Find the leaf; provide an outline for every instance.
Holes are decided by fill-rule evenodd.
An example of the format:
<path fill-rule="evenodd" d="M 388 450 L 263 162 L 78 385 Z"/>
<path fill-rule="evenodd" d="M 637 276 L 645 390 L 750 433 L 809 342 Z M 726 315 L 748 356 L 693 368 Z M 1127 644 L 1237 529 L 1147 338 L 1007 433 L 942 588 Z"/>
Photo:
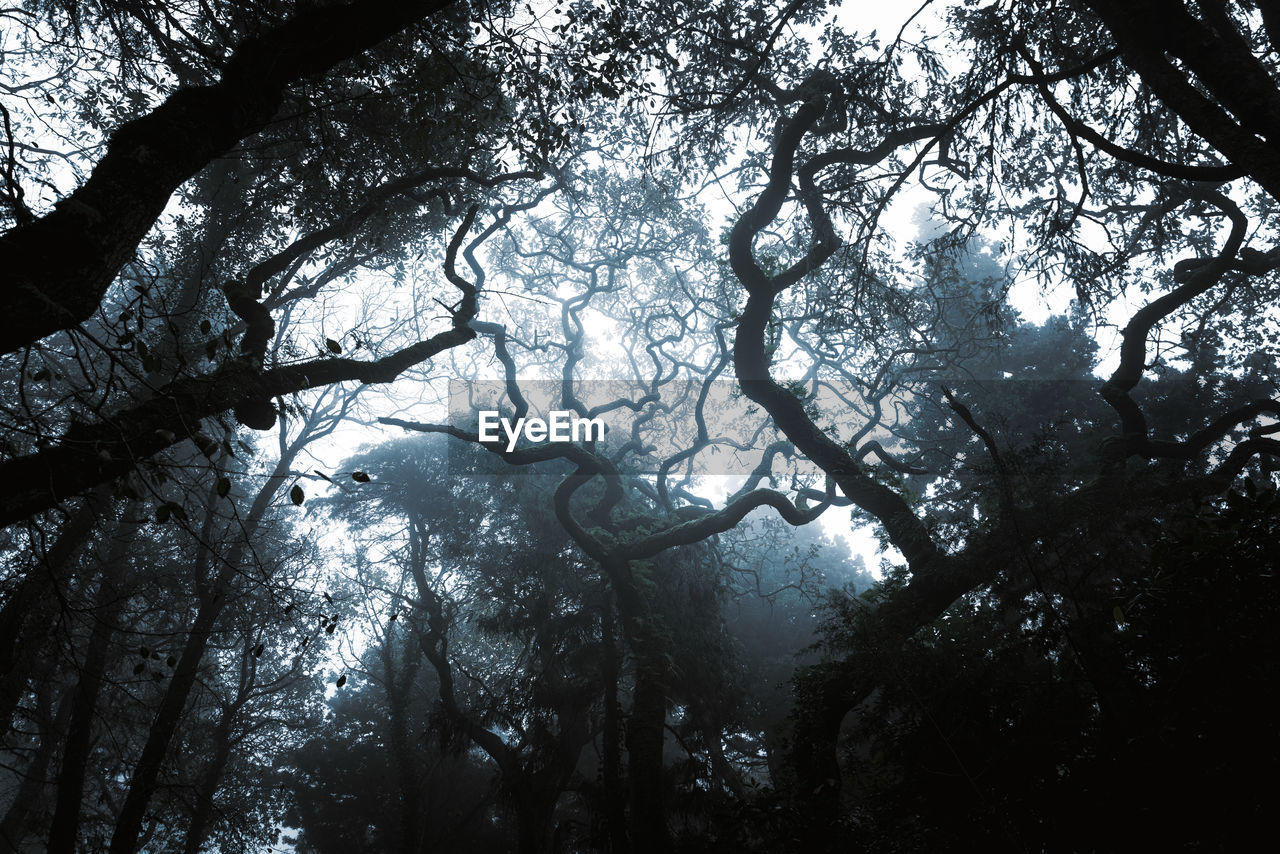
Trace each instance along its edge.
<path fill-rule="evenodd" d="M 260 643 L 252 649 L 251 653 L 254 658 L 259 658 L 263 653 L 265 649 L 264 643 Z"/>
<path fill-rule="evenodd" d="M 145 662 L 139 662 L 133 669 L 133 675 L 139 675 L 142 673 L 146 666 Z"/>
<path fill-rule="evenodd" d="M 300 506 L 302 505 L 305 499 L 305 494 L 301 486 L 295 484 L 290 491 L 290 498 L 293 504 Z"/>
<path fill-rule="evenodd" d="M 1118 605 L 1113 608 L 1113 617 L 1118 626 L 1123 627 L 1127 622 L 1126 617 L 1123 611 Z"/>
<path fill-rule="evenodd" d="M 175 667 L 176 663 L 176 658 L 170 654 L 166 660 L 166 665 L 170 668 Z"/>
<path fill-rule="evenodd" d="M 346 674 L 341 675 L 336 682 L 336 687 L 340 688 L 344 686 L 347 680 Z"/>
<path fill-rule="evenodd" d="M 327 634 L 333 634 L 336 629 L 336 623 L 330 623 L 325 630 Z"/>
<path fill-rule="evenodd" d="M 332 483 L 332 480 L 326 475 L 322 472 L 318 470 L 313 470 L 316 475 L 322 479 L 327 482 Z"/>
<path fill-rule="evenodd" d="M 339 354 L 343 351 L 341 345 L 336 340 L 329 338 L 325 338 L 325 345 L 330 352 L 334 354 Z"/>
<path fill-rule="evenodd" d="M 227 477 L 223 476 L 218 479 L 216 489 L 218 496 L 225 498 L 229 494 L 231 486 L 231 480 Z"/>
<path fill-rule="evenodd" d="M 209 334 L 211 330 L 211 322 L 207 319 L 202 319 L 199 325 L 200 330 L 201 334 Z"/>
<path fill-rule="evenodd" d="M 360 483 L 367 483 L 371 481 L 370 475 L 362 471 L 354 471 L 351 476 L 354 481 Z"/>
<path fill-rule="evenodd" d="M 167 504 L 164 504 L 157 508 L 155 515 L 155 521 L 159 524 L 163 524 L 167 522 L 171 515 L 171 510 Z"/>

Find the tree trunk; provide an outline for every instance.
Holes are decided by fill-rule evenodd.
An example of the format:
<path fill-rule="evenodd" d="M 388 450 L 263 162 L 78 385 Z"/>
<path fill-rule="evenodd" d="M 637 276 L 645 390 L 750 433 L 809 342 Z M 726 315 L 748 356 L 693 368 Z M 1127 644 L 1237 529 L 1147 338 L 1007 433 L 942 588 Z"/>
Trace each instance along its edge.
<path fill-rule="evenodd" d="M 224 709 L 215 731 L 214 740 L 214 753 L 206 773 L 196 794 L 195 806 L 184 846 L 184 854 L 198 854 L 209 832 L 214 808 L 214 798 L 231 754 L 231 732 L 233 720 L 236 711 L 233 706 Z"/>
<path fill-rule="evenodd" d="M 422 803 L 409 731 L 408 708 L 410 693 L 420 660 L 420 652 L 406 639 L 401 670 L 397 673 L 391 648 L 393 624 L 389 624 L 382 650 L 388 711 L 389 742 L 392 752 L 392 761 L 395 768 L 400 797 L 400 850 L 405 854 L 417 854 L 422 843 L 422 833 L 418 813 Z"/>
<path fill-rule="evenodd" d="M 252 537 L 301 446 L 294 444 L 283 454 L 252 504 L 242 526 L 243 541 L 239 542 L 221 562 L 219 571 L 202 600 L 198 612 L 130 780 L 129 789 L 117 820 L 109 850 L 110 854 L 134 854 L 138 848 L 146 809 L 155 790 L 167 752 L 194 684 L 213 628 L 228 600 L 233 581 L 240 571 L 248 538 Z M 206 571 L 197 568 L 197 586 L 203 583 Z M 201 558 L 208 561 L 208 550 L 202 550 Z M 207 532 L 201 541 L 210 542 Z M 211 509 L 205 519 L 213 518 Z"/>
<path fill-rule="evenodd" d="M 0 843 L 7 851 L 18 851 L 25 837 L 28 818 L 36 810 L 42 799 L 48 780 L 46 779 L 55 749 L 60 742 L 59 735 L 69 720 L 76 691 L 71 689 L 65 692 L 52 719 L 45 719 L 41 727 L 40 745 L 23 773 L 23 779 L 14 799 L 0 824 Z"/>
<path fill-rule="evenodd" d="M 111 854 L 132 854 L 136 851 L 146 809 L 154 792 L 165 757 L 196 678 L 212 629 L 227 600 L 226 588 L 239 566 L 228 561 L 220 572 L 211 595 L 202 603 L 150 730 L 142 752 L 132 775 L 128 792 L 116 824 L 109 850 Z"/>
<path fill-rule="evenodd" d="M 109 559 L 94 605 L 92 617 L 94 621 L 74 697 L 72 712 L 58 780 L 56 804 L 47 849 L 50 854 L 74 854 L 77 842 L 85 774 L 87 768 L 98 701 L 107 659 L 107 652 L 123 602 L 115 582 L 120 574 Z"/>
<path fill-rule="evenodd" d="M 605 827 L 610 851 L 614 854 L 625 854 L 630 850 L 626 833 L 625 798 L 621 768 L 621 715 L 618 701 L 619 661 L 612 605 L 606 601 L 602 618 L 602 672 L 604 684 L 604 702 L 602 736 L 602 773 L 605 802 Z"/>
<path fill-rule="evenodd" d="M 57 589 L 69 574 L 68 567 L 91 536 L 94 527 L 108 506 L 109 490 L 104 485 L 89 495 L 63 528 L 53 546 L 22 580 L 0 611 L 0 724 L 6 733 L 12 725 L 12 718 L 27 684 L 28 675 L 18 665 L 23 654 L 37 656 L 47 642 L 54 624 L 59 602 Z"/>
<path fill-rule="evenodd" d="M 630 718 L 627 729 L 628 774 L 630 793 L 630 835 L 635 852 L 664 852 L 671 849 L 663 802 L 663 764 L 665 740 L 667 666 L 666 652 L 649 623 L 633 628 L 631 644 L 636 663 L 635 685 Z"/>
<path fill-rule="evenodd" d="M 85 775 L 88 767 L 98 700 L 107 663 L 108 651 L 126 597 L 120 589 L 129 548 L 136 533 L 137 504 L 129 504 L 120 522 L 103 565 L 98 589 L 90 616 L 93 626 L 84 651 L 84 660 L 73 698 L 71 716 L 58 779 L 56 803 L 47 850 L 59 854 L 74 854 L 77 842 Z"/>
<path fill-rule="evenodd" d="M 535 779 L 521 782 L 519 791 L 513 792 L 512 803 L 516 818 L 517 830 L 517 851 L 521 854 L 549 854 L 553 837 L 555 808 L 559 798 L 560 787 L 552 785 L 538 785 L 539 781 Z"/>
<path fill-rule="evenodd" d="M 663 773 L 669 649 L 660 620 L 652 612 L 646 597 L 637 586 L 630 561 L 611 556 L 600 564 L 611 582 L 622 619 L 623 632 L 635 660 L 635 677 L 631 713 L 626 735 L 630 813 L 628 822 L 631 849 L 637 852 L 663 852 L 670 850 L 670 840 L 663 806 Z"/>

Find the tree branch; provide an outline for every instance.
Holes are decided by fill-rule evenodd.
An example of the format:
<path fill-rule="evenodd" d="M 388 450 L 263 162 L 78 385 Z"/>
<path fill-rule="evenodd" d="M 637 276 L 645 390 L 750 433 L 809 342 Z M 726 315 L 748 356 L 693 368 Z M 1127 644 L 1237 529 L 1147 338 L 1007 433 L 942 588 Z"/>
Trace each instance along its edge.
<path fill-rule="evenodd" d="M 120 268 L 132 257 L 138 244 L 159 217 L 175 189 L 240 140 L 262 129 L 277 112 L 289 84 L 321 72 L 370 48 L 415 21 L 449 5 L 448 0 L 361 0 L 347 5 L 309 8 L 278 28 L 243 43 L 228 61 L 221 80 L 213 85 L 180 89 L 153 111 L 118 128 L 88 180 L 47 215 L 0 235 L 0 265 L 8 279 L 4 294 L 7 309 L 0 318 L 0 353 L 12 352 L 54 332 L 71 328 L 92 316 Z"/>

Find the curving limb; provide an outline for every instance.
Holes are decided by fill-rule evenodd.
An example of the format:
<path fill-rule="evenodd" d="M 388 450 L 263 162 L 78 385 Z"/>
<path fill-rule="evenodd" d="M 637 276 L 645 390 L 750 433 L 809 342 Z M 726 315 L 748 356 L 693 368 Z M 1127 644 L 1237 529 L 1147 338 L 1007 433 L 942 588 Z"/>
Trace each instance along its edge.
<path fill-rule="evenodd" d="M 734 346 L 734 369 L 745 396 L 763 407 L 796 448 L 829 475 L 854 504 L 872 514 L 884 525 L 891 540 L 915 570 L 941 562 L 943 557 L 927 530 L 900 495 L 872 478 L 848 451 L 825 435 L 805 413 L 803 402 L 771 378 L 767 333 L 777 295 L 815 265 L 829 258 L 839 246 L 830 242 L 835 233 L 812 183 L 804 201 L 812 219 L 816 215 L 814 246 L 809 253 L 777 278 L 767 276 L 756 260 L 752 248 L 753 239 L 779 214 L 794 175 L 797 152 L 805 135 L 814 128 L 827 108 L 826 96 L 818 96 L 805 103 L 783 124 L 777 136 L 767 184 L 750 209 L 740 217 L 731 229 L 729 251 L 731 267 L 749 296 L 740 318 Z M 873 153 L 886 158 L 897 146 L 878 146 Z M 904 143 L 919 138 L 912 133 L 903 133 Z M 843 152 L 840 157 L 850 159 L 853 155 Z"/>
<path fill-rule="evenodd" d="M 276 114 L 289 86 L 365 51 L 414 22 L 448 6 L 448 0 L 361 0 L 346 5 L 310 7 L 275 29 L 243 43 L 227 61 L 217 84 L 181 88 L 152 112 L 120 127 L 107 144 L 106 152 L 84 184 L 45 215 L 0 234 L 0 267 L 6 271 L 6 311 L 0 321 L 0 353 L 9 353 L 87 320 L 98 307 L 110 284 L 162 212 L 175 189 L 236 143 L 262 129 Z"/>
<path fill-rule="evenodd" d="M 1139 309 L 1130 319 L 1122 332 L 1119 365 L 1099 391 L 1120 417 L 1123 442 L 1111 444 L 1102 461 L 1105 470 L 1113 471 L 1129 456 L 1165 457 L 1189 456 L 1203 450 L 1221 435 L 1216 422 L 1187 443 L 1151 441 L 1145 415 L 1129 394 L 1140 381 L 1146 367 L 1147 342 L 1152 330 L 1167 317 L 1219 284 L 1228 272 L 1236 271 L 1258 276 L 1280 266 L 1280 253 L 1249 252 L 1242 249 L 1249 225 L 1248 219 L 1238 205 L 1221 192 L 1192 187 L 1185 191 L 1187 196 L 1213 205 L 1229 219 L 1231 228 L 1221 251 L 1211 258 L 1182 259 L 1174 265 L 1175 288 Z"/>

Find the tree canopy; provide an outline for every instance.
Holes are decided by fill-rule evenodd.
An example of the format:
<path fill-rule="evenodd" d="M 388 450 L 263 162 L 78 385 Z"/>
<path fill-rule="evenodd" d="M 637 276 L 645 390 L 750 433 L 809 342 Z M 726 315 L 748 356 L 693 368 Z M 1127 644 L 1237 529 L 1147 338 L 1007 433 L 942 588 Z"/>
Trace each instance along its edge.
<path fill-rule="evenodd" d="M 145 0 L 31 0 L 0 11 L 0 583 L 0 840 L 13 851 L 421 851 L 1083 850 L 1158 845 L 1231 850 L 1264 830 L 1269 794 L 1252 782 L 1280 757 L 1265 700 L 1276 688 L 1273 644 L 1280 337 L 1280 7 L 1270 0 L 931 0 L 900 10 L 827 0 L 457 2 Z"/>

